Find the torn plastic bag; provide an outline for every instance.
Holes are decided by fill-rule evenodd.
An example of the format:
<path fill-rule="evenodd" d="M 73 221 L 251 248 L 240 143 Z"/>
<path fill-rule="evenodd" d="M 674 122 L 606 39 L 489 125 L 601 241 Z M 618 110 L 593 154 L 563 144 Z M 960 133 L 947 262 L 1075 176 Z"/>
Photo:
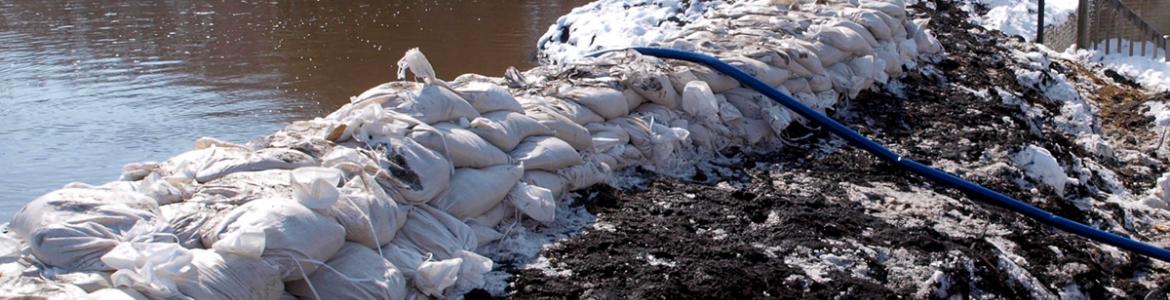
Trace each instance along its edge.
<path fill-rule="evenodd" d="M 342 197 L 325 214 L 334 218 L 345 230 L 347 240 L 362 244 L 374 250 L 390 242 L 400 228 L 405 224 L 410 207 L 396 203 L 369 175 L 356 176 L 349 181 L 341 191 Z"/>
<path fill-rule="evenodd" d="M 464 167 L 479 168 L 508 163 L 509 157 L 503 151 L 489 143 L 475 133 L 450 123 L 439 123 L 434 126 L 418 125 L 411 134 L 411 138 L 420 144 L 430 149 L 444 154 L 456 168 Z M 485 118 L 478 118 L 472 123 L 480 121 Z M 540 125 L 533 120 L 533 124 Z"/>
<path fill-rule="evenodd" d="M 289 282 L 288 289 L 292 294 L 304 299 L 405 299 L 407 294 L 406 279 L 394 264 L 388 261 L 373 250 L 362 245 L 354 243 L 346 243 L 335 256 L 324 263 L 327 267 L 315 272 L 305 279 Z"/>
<path fill-rule="evenodd" d="M 481 169 L 471 168 L 464 168 L 456 169 L 455 173 L 451 180 L 450 190 L 443 196 L 430 203 L 434 206 L 449 213 L 457 219 L 466 220 L 482 215 L 502 201 L 512 188 L 520 179 L 525 171 L 518 165 L 500 165 Z"/>
<path fill-rule="evenodd" d="M 149 297 L 158 299 L 180 297 L 180 291 L 177 284 L 176 279 L 183 277 L 192 271 L 192 253 L 176 243 L 132 242 L 123 242 L 101 257 L 102 261 L 117 271 L 110 275 L 110 280 L 115 287 L 133 289 Z"/>
<path fill-rule="evenodd" d="M 33 255 L 45 264 L 73 271 L 106 271 L 113 270 L 99 259 L 123 240 L 149 241 L 160 235 L 169 235 L 172 230 L 163 218 L 155 201 L 138 193 L 96 189 L 63 189 L 48 193 L 30 202 L 17 212 L 9 226 L 9 230 L 28 244 Z"/>
<path fill-rule="evenodd" d="M 510 154 L 513 159 L 522 163 L 525 170 L 537 170 L 556 171 L 568 167 L 581 164 L 582 160 L 577 151 L 569 144 L 555 137 L 547 136 L 535 136 L 527 138 L 516 147 Z"/>
<path fill-rule="evenodd" d="M 402 58 L 397 63 L 398 70 L 397 77 L 400 80 L 406 79 L 406 73 L 408 69 L 414 75 L 416 80 L 420 80 L 428 84 L 437 81 L 436 74 L 432 66 L 423 53 L 417 47 L 407 50 Z"/>
<path fill-rule="evenodd" d="M 318 213 L 290 199 L 269 199 L 253 200 L 228 212 L 214 229 L 202 236 L 202 241 L 205 246 L 214 246 L 219 240 L 233 236 L 238 236 L 234 232 L 259 229 L 264 231 L 265 247 L 262 255 L 263 259 L 277 266 L 285 281 L 300 279 L 305 274 L 310 274 L 318 267 L 311 260 L 322 261 L 332 257 L 341 246 L 345 236 L 345 229 L 332 218 Z"/>

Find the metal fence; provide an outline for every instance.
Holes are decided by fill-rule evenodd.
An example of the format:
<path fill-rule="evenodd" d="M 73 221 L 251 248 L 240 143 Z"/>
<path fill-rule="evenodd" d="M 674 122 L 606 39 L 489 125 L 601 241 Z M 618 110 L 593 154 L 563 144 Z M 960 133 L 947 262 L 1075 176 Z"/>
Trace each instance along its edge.
<path fill-rule="evenodd" d="M 1119 0 L 1081 0 L 1075 17 L 1076 25 L 1076 44 L 1078 48 L 1098 49 L 1105 54 L 1117 53 L 1132 56 L 1148 56 L 1156 58 L 1160 56 L 1165 61 L 1170 61 L 1167 57 L 1170 56 L 1170 37 L 1158 30 L 1127 5 Z"/>

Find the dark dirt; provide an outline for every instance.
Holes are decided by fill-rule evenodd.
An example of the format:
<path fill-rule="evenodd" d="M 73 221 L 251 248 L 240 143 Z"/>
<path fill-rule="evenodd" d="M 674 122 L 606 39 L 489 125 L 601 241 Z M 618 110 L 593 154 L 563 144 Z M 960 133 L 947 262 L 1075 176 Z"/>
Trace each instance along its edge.
<path fill-rule="evenodd" d="M 1074 282 L 1088 298 L 1143 297 L 1152 292 L 1137 280 L 1152 273 L 1154 282 L 1165 281 L 1166 272 L 1142 257 L 1117 261 L 1092 243 L 994 206 L 985 204 L 893 167 L 861 150 L 847 146 L 824 155 L 823 146 L 834 138 L 819 129 L 791 126 L 788 136 L 814 136 L 776 153 L 742 155 L 732 176 L 707 175 L 689 180 L 655 177 L 642 188 L 622 190 L 601 186 L 582 192 L 579 202 L 614 230 L 593 230 L 564 241 L 544 253 L 556 267 L 573 271 L 569 277 L 548 276 L 539 270 L 514 270 L 511 298 L 600 299 L 893 298 L 978 297 L 1034 298 L 1038 294 L 1004 268 L 1001 251 L 985 237 L 957 237 L 937 228 L 944 221 L 920 220 L 921 225 L 905 226 L 876 216 L 860 202 L 849 200 L 845 186 L 889 185 L 900 191 L 929 190 L 959 200 L 960 205 L 947 205 L 944 210 L 1011 229 L 1000 237 L 1017 245 L 1015 253 L 1028 262 L 1021 266 L 1042 284 L 1043 293 L 1057 294 Z M 1099 220 L 1117 218 L 1105 215 L 1129 215 L 1114 204 L 1086 210 L 1077 207 L 1071 199 L 1100 197 L 1095 173 L 1088 183 L 1067 185 L 1063 197 L 1049 188 L 1025 189 L 1018 182 L 1026 180 L 1016 169 L 988 173 L 968 172 L 992 148 L 1013 152 L 1023 145 L 1034 144 L 1050 149 L 1062 164 L 1071 164 L 1078 157 L 1093 157 L 1047 123 L 1027 119 L 1016 106 L 984 98 L 958 86 L 976 89 L 996 87 L 1020 93 L 1027 102 L 1051 111 L 1061 109 L 1041 99 L 1039 94 L 1017 84 L 1007 48 L 1013 38 L 968 24 L 966 14 L 946 0 L 935 0 L 936 12 L 916 4 L 918 13 L 930 12 L 935 33 L 947 50 L 947 57 L 935 65 L 942 77 L 913 72 L 903 79 L 905 98 L 885 93 L 867 92 L 852 101 L 849 113 L 837 113 L 838 120 L 902 154 L 929 165 L 944 161 L 959 163 L 958 175 L 1076 221 L 1092 223 L 1129 236 L 1133 229 L 1110 228 Z M 846 268 L 829 268 L 820 276 L 802 268 L 797 258 L 846 250 L 898 249 L 907 253 L 910 268 L 931 266 L 951 279 L 945 284 L 934 282 L 924 289 L 918 285 L 928 278 L 903 276 L 907 268 L 895 266 L 889 254 L 861 255 Z M 1117 109 L 1102 111 L 1110 126 L 1126 126 L 1138 121 Z M 1122 182 L 1146 182 L 1146 178 L 1118 171 Z M 715 184 L 720 181 L 743 187 L 735 189 Z M 882 195 L 870 195 L 871 201 L 885 201 Z M 1121 90 L 1118 97 L 1136 96 Z M 1119 161 L 1104 166 L 1119 169 Z"/>

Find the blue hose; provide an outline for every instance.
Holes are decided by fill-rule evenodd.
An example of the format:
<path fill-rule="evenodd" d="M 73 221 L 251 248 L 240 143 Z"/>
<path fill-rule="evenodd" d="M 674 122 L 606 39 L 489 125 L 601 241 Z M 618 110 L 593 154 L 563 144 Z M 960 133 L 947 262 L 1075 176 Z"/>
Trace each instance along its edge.
<path fill-rule="evenodd" d="M 804 105 L 792 97 L 780 92 L 741 70 L 710 55 L 670 49 L 641 47 L 629 48 L 642 54 L 662 58 L 683 60 L 703 64 L 727 75 L 747 86 L 765 95 L 807 119 L 825 128 L 853 144 L 897 166 L 911 171 L 929 179 L 957 189 L 975 198 L 983 199 L 1008 208 L 1033 219 L 1071 233 L 1166 262 L 1170 262 L 1170 250 L 1158 247 L 1094 228 L 1059 216 L 1026 203 L 950 174 L 901 156 L 826 116 Z M 619 50 L 608 50 L 591 54 L 593 56 Z"/>

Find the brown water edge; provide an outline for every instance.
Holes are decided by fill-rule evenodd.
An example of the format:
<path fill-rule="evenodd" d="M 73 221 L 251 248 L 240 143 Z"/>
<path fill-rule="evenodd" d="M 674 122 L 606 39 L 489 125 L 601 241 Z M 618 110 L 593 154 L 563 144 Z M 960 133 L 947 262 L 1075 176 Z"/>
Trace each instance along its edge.
<path fill-rule="evenodd" d="M 73 181 L 100 184 L 117 178 L 120 166 L 129 162 L 164 159 L 189 149 L 192 141 L 201 135 L 241 142 L 272 132 L 291 121 L 321 116 L 348 102 L 349 97 L 377 84 L 393 79 L 397 59 L 410 47 L 421 47 L 442 78 L 449 79 L 468 72 L 499 76 L 509 66 L 525 68 L 535 65 L 535 41 L 559 17 L 587 0 L 460 1 L 396 1 L 392 3 L 361 1 L 226 1 L 204 2 L 172 1 L 56 1 L 0 0 L 0 220 L 6 220 L 28 200 Z"/>

